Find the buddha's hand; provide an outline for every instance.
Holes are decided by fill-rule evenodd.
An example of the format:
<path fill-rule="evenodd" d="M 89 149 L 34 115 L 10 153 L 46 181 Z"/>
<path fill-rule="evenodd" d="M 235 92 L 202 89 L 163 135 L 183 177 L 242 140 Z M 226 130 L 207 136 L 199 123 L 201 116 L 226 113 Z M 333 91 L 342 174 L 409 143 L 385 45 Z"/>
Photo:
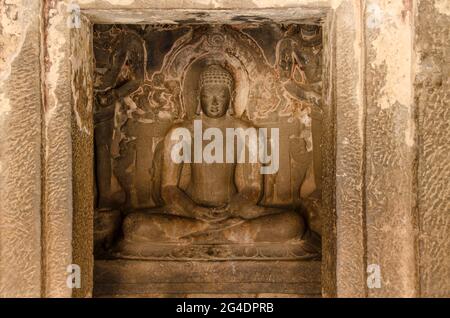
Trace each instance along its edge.
<path fill-rule="evenodd" d="M 257 218 L 263 215 L 262 207 L 259 206 L 244 196 L 240 195 L 236 195 L 231 201 L 228 208 L 231 216 L 235 217 L 239 217 L 245 219 L 252 219 Z"/>
<path fill-rule="evenodd" d="M 224 205 L 225 206 L 217 207 L 207 207 L 197 206 L 193 211 L 193 216 L 196 218 L 209 223 L 222 221 L 230 217 L 228 206 Z"/>

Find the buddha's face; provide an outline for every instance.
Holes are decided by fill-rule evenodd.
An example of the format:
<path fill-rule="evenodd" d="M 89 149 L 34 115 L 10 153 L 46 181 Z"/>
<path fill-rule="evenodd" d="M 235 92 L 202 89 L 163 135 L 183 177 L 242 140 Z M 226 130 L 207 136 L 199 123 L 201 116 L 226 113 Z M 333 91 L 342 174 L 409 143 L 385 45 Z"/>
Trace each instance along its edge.
<path fill-rule="evenodd" d="M 219 118 L 225 115 L 230 105 L 230 101 L 231 97 L 227 85 L 223 84 L 210 84 L 202 87 L 200 94 L 201 94 L 200 98 L 201 106 L 203 113 L 207 116 L 213 118 Z"/>

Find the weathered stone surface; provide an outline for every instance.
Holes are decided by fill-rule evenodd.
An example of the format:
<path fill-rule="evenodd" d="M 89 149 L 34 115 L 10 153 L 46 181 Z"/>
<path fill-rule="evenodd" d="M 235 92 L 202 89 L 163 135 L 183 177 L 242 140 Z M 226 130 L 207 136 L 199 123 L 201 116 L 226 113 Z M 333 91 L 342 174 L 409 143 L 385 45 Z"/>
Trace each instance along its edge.
<path fill-rule="evenodd" d="M 44 246 L 43 251 L 43 297 L 70 297 L 73 291 L 67 285 L 67 267 L 72 263 L 80 266 L 82 276 L 81 289 L 74 289 L 74 296 L 89 296 L 92 289 L 92 268 L 93 194 L 93 177 L 92 173 L 93 157 L 92 92 L 92 50 L 91 27 L 89 21 L 82 17 L 79 25 L 68 24 L 69 11 L 65 1 L 47 2 L 45 19 L 44 58 L 46 62 L 43 75 L 45 100 L 43 135 L 43 187 L 44 197 L 42 216 Z"/>
<path fill-rule="evenodd" d="M 45 8 L 45 30 L 44 45 L 42 53 L 44 62 L 42 78 L 44 90 L 43 125 L 43 163 L 42 174 L 43 185 L 42 228 L 43 247 L 42 251 L 43 279 L 43 297 L 69 297 L 73 291 L 66 286 L 67 274 L 66 270 L 68 265 L 72 263 L 72 216 L 73 206 L 72 183 L 72 150 L 71 119 L 72 97 L 71 91 L 70 48 L 70 30 L 67 26 L 66 19 L 66 7 L 64 2 L 47 2 Z"/>
<path fill-rule="evenodd" d="M 367 265 L 378 264 L 381 271 L 381 288 L 368 288 L 368 295 L 372 297 L 417 297 L 416 247 L 415 170 L 415 136 L 414 105 L 412 96 L 412 52 L 413 34 L 412 1 L 394 1 L 390 2 L 374 0 L 366 2 L 364 39 L 366 44 L 365 77 L 365 86 L 367 109 L 365 135 L 366 144 L 365 149 L 366 166 L 365 177 L 365 189 Z"/>
<path fill-rule="evenodd" d="M 415 77 L 415 100 L 417 104 L 418 126 L 418 199 L 419 221 L 419 258 L 420 292 L 422 297 L 450 297 L 450 189 L 449 185 L 450 175 L 450 134 L 449 130 L 450 116 L 450 53 L 449 39 L 450 35 L 450 9 L 448 1 L 443 0 L 427 1 L 423 0 L 418 3 L 417 15 L 415 29 L 416 35 L 415 52 L 418 65 Z"/>
<path fill-rule="evenodd" d="M 40 32 L 40 1 L 0 1 L 0 297 L 41 297 L 41 133 Z"/>
<path fill-rule="evenodd" d="M 239 297 L 243 294 L 248 296 L 253 295 L 261 297 L 271 297 L 272 294 L 315 297 L 320 296 L 321 291 L 320 282 L 320 262 L 276 261 L 201 262 L 185 261 L 174 262 L 168 261 L 140 261 L 118 260 L 100 260 L 95 262 L 95 276 L 94 296 L 116 296 L 160 294 L 174 297 L 197 296 L 209 294 L 217 295 L 224 294 L 234 294 Z"/>
<path fill-rule="evenodd" d="M 335 71 L 335 78 L 334 89 L 336 96 L 335 117 L 336 141 L 336 175 L 335 179 L 336 215 L 336 295 L 340 297 L 365 297 L 364 238 L 364 215 L 363 204 L 364 200 L 363 183 L 364 122 L 363 79 L 361 36 L 361 7 L 352 1 L 343 1 L 342 5 L 336 10 L 335 17 Z"/>
<path fill-rule="evenodd" d="M 336 256 L 337 252 L 336 231 L 335 187 L 335 173 L 336 169 L 335 160 L 336 155 L 335 138 L 335 109 L 334 78 L 335 66 L 332 62 L 334 59 L 335 37 L 335 32 L 334 23 L 331 18 L 332 14 L 331 12 L 322 28 L 324 36 L 323 75 L 323 94 L 323 134 L 320 142 L 323 161 L 322 172 L 323 170 L 322 187 L 322 203 L 323 207 L 321 220 L 322 222 L 322 229 L 321 233 L 322 237 L 322 295 L 325 297 L 336 297 Z"/>
<path fill-rule="evenodd" d="M 91 9 L 118 9 L 122 8 L 131 9 L 140 9 L 144 8 L 157 9 L 184 9 L 186 10 L 195 8 L 198 9 L 244 9 L 267 8 L 279 7 L 284 8 L 300 7 L 307 8 L 336 8 L 343 0 L 279 0 L 281 1 L 270 0 L 256 1 L 252 0 L 248 1 L 232 0 L 205 1 L 201 0 L 190 0 L 181 2 L 178 0 L 170 0 L 162 2 L 151 0 L 78 0 L 78 3 L 82 9 L 86 10 Z"/>
<path fill-rule="evenodd" d="M 191 10 L 174 10 L 142 9 L 137 12 L 133 11 L 120 9 L 112 10 L 87 9 L 86 14 L 89 19 L 94 22 L 100 22 L 130 24 L 141 24 L 146 23 L 157 24 L 162 22 L 171 24 L 214 23 L 220 21 L 224 23 L 237 25 L 243 23 L 274 23 L 278 22 L 289 23 L 297 23 L 299 21 L 315 23 L 319 22 L 324 15 L 324 11 L 319 9 L 305 8 L 291 8 L 290 10 L 276 9 L 267 9 L 263 18 L 257 9 L 221 10 L 189 9 Z"/>
<path fill-rule="evenodd" d="M 71 57 L 70 55 L 72 106 L 71 111 L 72 131 L 72 161 L 73 177 L 72 181 L 73 189 L 73 213 L 72 262 L 79 265 L 81 269 L 81 289 L 75 289 L 73 293 L 74 297 L 91 297 L 93 285 L 93 259 L 94 205 L 95 198 L 94 189 L 94 150 L 93 105 L 93 75 L 92 24 L 83 16 L 80 21 L 80 28 L 71 28 Z"/>

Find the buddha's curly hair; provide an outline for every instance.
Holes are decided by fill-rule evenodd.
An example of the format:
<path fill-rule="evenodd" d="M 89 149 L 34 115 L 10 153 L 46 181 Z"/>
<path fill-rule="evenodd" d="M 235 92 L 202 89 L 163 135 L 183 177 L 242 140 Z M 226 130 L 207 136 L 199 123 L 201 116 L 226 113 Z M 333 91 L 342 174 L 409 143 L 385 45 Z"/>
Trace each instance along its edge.
<path fill-rule="evenodd" d="M 234 87 L 234 81 L 232 76 L 228 70 L 217 64 L 213 64 L 206 67 L 206 69 L 201 73 L 199 87 L 200 89 L 206 85 L 215 84 L 226 84 L 229 89 L 231 94 Z"/>

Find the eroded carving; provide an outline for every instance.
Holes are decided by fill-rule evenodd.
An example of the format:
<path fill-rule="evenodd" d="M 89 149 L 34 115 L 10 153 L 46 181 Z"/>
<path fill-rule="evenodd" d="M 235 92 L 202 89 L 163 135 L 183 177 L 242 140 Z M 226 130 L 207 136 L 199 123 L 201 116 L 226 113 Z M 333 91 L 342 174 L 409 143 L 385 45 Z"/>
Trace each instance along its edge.
<path fill-rule="evenodd" d="M 142 259 L 181 258 L 206 259 L 285 258 L 289 259 L 316 258 L 320 255 L 318 237 L 308 226 L 311 208 L 320 209 L 320 181 L 321 65 L 321 30 L 318 26 L 292 25 L 263 25 L 271 31 L 266 38 L 252 36 L 260 25 L 242 25 L 234 26 L 224 25 L 160 26 L 96 26 L 94 43 L 97 67 L 96 130 L 96 149 L 98 202 L 96 218 L 102 230 L 96 231 L 98 250 L 110 249 L 115 256 Z M 279 168 L 274 174 L 261 175 L 259 169 L 260 163 L 204 163 L 174 164 L 169 156 L 174 142 L 170 137 L 175 128 L 185 128 L 193 132 L 194 120 L 201 120 L 204 128 L 213 127 L 225 132 L 226 128 L 279 128 Z M 222 80 L 208 82 L 208 77 Z"/>

